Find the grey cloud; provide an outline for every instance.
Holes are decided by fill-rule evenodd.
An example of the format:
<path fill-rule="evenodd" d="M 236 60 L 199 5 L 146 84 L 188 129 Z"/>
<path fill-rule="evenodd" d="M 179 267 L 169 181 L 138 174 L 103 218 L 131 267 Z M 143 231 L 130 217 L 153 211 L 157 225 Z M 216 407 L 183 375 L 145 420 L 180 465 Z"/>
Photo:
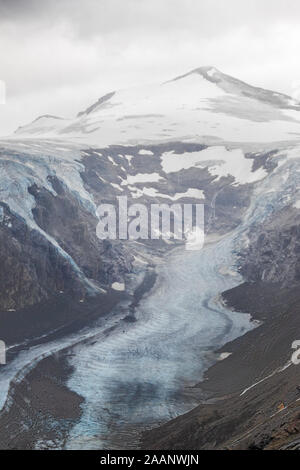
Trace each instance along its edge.
<path fill-rule="evenodd" d="M 142 83 L 167 80 L 202 65 L 210 64 L 230 74 L 256 85 L 292 93 L 292 82 L 300 78 L 298 59 L 300 44 L 300 3 L 295 0 L 65 0 L 0 0 L 0 79 L 5 80 L 7 85 L 7 106 L 0 108 L 0 134 L 6 133 L 1 128 L 11 129 L 31 119 L 35 113 L 72 115 L 96 101 L 99 97 L 112 90 Z"/>
<path fill-rule="evenodd" d="M 0 16 L 1 20 L 17 22 L 21 21 L 43 27 L 45 25 L 52 26 L 54 22 L 62 22 L 69 23 L 71 29 L 75 35 L 86 37 L 97 34 L 110 34 L 114 32 L 141 30 L 145 32 L 171 30 L 183 30 L 194 31 L 199 37 L 203 36 L 220 35 L 233 28 L 246 27 L 254 29 L 278 21 L 287 20 L 294 23 L 299 21 L 300 3 L 294 0 L 253 0 L 249 1 L 233 0 L 99 0 L 0 0 Z"/>

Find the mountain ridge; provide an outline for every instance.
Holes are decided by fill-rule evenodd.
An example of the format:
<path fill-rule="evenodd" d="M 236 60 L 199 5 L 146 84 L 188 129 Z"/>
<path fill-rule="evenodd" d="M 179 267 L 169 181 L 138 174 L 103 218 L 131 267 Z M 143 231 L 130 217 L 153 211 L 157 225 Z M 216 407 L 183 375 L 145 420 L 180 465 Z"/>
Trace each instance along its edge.
<path fill-rule="evenodd" d="M 218 137 L 225 141 L 261 141 L 260 134 L 264 134 L 264 141 L 295 140 L 300 139 L 300 104 L 287 95 L 258 87 L 254 87 L 240 80 L 221 72 L 214 67 L 203 66 L 163 83 L 109 92 L 84 110 L 79 112 L 75 118 L 64 120 L 45 115 L 15 131 L 15 136 L 34 137 L 73 138 L 87 143 L 100 145 L 138 143 L 146 134 L 151 141 L 186 140 L 200 141 L 205 136 Z M 260 131 L 257 122 L 264 123 L 264 132 Z M 126 121 L 130 120 L 130 125 Z"/>

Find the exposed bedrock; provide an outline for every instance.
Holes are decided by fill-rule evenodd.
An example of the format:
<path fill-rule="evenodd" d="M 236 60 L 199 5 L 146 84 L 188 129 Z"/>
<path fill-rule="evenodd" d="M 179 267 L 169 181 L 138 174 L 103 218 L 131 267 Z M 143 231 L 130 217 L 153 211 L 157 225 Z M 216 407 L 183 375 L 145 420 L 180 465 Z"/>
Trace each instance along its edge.
<path fill-rule="evenodd" d="M 266 221 L 262 224 L 258 226 L 254 226 L 249 233 L 249 246 L 240 253 L 241 257 L 240 262 L 241 266 L 240 271 L 244 278 L 249 281 L 279 282 L 283 288 L 300 281 L 300 218 L 299 211 L 294 208 L 285 208 L 281 211 L 277 212 L 276 216 Z"/>
<path fill-rule="evenodd" d="M 87 189 L 91 192 L 96 203 L 112 203 L 116 204 L 118 196 L 127 196 L 129 204 L 137 202 L 149 205 L 153 203 L 200 203 L 205 205 L 205 233 L 226 233 L 239 225 L 250 202 L 250 198 L 253 188 L 252 184 L 233 185 L 234 178 L 229 175 L 218 178 L 210 173 L 205 166 L 196 166 L 167 173 L 161 167 L 161 157 L 167 152 L 184 156 L 205 150 L 208 146 L 181 142 L 169 142 L 171 143 L 143 146 L 111 146 L 105 149 L 94 149 L 86 150 L 83 159 L 85 170 L 81 175 Z M 268 152 L 264 159 L 259 155 L 247 154 L 247 158 L 253 159 L 253 168 L 265 167 L 268 171 L 267 163 L 270 156 Z M 189 197 L 174 200 L 175 195 L 186 193 L 190 189 L 203 191 L 203 198 Z M 138 181 L 134 183 L 130 180 L 140 174 L 157 175 L 161 179 L 151 182 Z M 149 154 L 138 154 L 142 151 L 151 153 Z"/>
<path fill-rule="evenodd" d="M 100 241 L 96 234 L 96 228 L 98 219 L 89 212 L 66 190 L 61 182 L 56 177 L 49 177 L 57 196 L 55 196 L 45 189 L 38 188 L 34 185 L 29 189 L 30 193 L 35 196 L 36 206 L 33 210 L 33 214 L 36 222 L 42 229 L 55 239 L 61 248 L 68 253 L 87 278 L 97 281 L 101 284 L 107 285 L 113 282 L 124 278 L 131 268 L 132 257 L 127 249 L 117 241 L 111 240 Z"/>
<path fill-rule="evenodd" d="M 106 285 L 123 277 L 131 268 L 131 256 L 117 242 L 109 241 L 101 242 L 96 236 L 96 218 L 92 216 L 64 189 L 57 179 L 52 181 L 57 193 L 56 197 L 45 189 L 32 186 L 29 190 L 36 200 L 36 206 L 33 210 L 33 215 L 38 226 L 55 240 L 59 247 L 50 242 L 42 233 L 37 230 L 29 228 L 22 219 L 13 215 L 5 204 L 1 204 L 3 214 L 0 223 L 0 260 L 1 264 L 0 279 L 0 308 L 5 310 L 21 308 L 28 305 L 32 305 L 57 293 L 63 292 L 68 293 L 73 292 L 80 297 L 85 291 L 85 287 L 78 273 L 81 269 L 83 275 L 102 285 Z M 63 255 L 61 249 L 70 256 L 79 269 L 75 269 L 72 262 Z"/>
<path fill-rule="evenodd" d="M 36 230 L 30 229 L 22 220 L 11 213 L 6 205 L 0 204 L 3 211 L 2 223 L 0 221 L 0 263 L 1 267 L 0 272 L 0 309 L 6 310 L 11 309 L 17 309 L 25 306 L 34 304 L 60 290 L 75 290 L 79 289 L 79 284 L 69 262 L 60 255 L 55 247 L 50 243 Z"/>

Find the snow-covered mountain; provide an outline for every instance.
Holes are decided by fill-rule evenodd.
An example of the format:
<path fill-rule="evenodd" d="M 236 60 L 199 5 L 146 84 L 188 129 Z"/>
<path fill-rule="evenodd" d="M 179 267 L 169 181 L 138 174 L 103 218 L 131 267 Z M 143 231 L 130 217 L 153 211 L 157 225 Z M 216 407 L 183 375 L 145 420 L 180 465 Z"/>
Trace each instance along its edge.
<path fill-rule="evenodd" d="M 238 225 L 249 207 L 255 188 L 278 168 L 286 179 L 285 162 L 299 158 L 298 142 L 300 134 L 300 105 L 288 96 L 254 87 L 222 73 L 212 67 L 202 67 L 187 74 L 161 84 L 107 94 L 73 119 L 67 120 L 45 114 L 27 126 L 20 127 L 13 136 L 0 142 L 0 221 L 1 259 L 5 274 L 0 281 L 0 306 L 6 310 L 32 305 L 58 292 L 78 290 L 80 299 L 85 292 L 104 292 L 117 282 L 122 284 L 141 248 L 139 244 L 129 245 L 119 241 L 103 243 L 96 236 L 96 208 L 102 201 L 116 203 L 116 196 L 125 195 L 131 200 L 147 203 L 156 202 L 201 202 L 205 204 L 206 228 L 208 233 L 225 233 Z M 300 196 L 295 189 L 289 196 L 289 204 L 297 209 Z M 46 246 L 48 254 L 44 257 Z"/>
<path fill-rule="evenodd" d="M 299 140 L 300 104 L 286 95 L 254 87 L 224 74 L 212 67 L 201 67 L 187 74 L 161 84 L 108 93 L 73 119 L 61 119 L 55 116 L 42 116 L 30 124 L 19 128 L 16 132 L 16 136 L 65 138 L 98 145 L 150 143 L 166 142 L 170 141 L 209 142 L 229 141 L 234 142 L 270 142 L 288 140 Z"/>

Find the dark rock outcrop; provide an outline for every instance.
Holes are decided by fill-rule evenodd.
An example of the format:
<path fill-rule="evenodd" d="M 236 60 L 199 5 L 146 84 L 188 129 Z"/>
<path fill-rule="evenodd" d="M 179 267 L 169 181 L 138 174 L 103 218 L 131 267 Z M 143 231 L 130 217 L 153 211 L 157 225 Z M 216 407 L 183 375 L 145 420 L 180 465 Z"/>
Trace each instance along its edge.
<path fill-rule="evenodd" d="M 299 211 L 293 208 L 288 209 L 287 208 L 277 213 L 276 216 L 264 222 L 262 225 L 254 226 L 249 233 L 249 246 L 240 253 L 240 271 L 244 278 L 250 282 L 260 281 L 269 282 L 276 282 L 280 283 L 281 287 L 288 287 L 295 283 L 300 282 L 300 218 Z"/>

